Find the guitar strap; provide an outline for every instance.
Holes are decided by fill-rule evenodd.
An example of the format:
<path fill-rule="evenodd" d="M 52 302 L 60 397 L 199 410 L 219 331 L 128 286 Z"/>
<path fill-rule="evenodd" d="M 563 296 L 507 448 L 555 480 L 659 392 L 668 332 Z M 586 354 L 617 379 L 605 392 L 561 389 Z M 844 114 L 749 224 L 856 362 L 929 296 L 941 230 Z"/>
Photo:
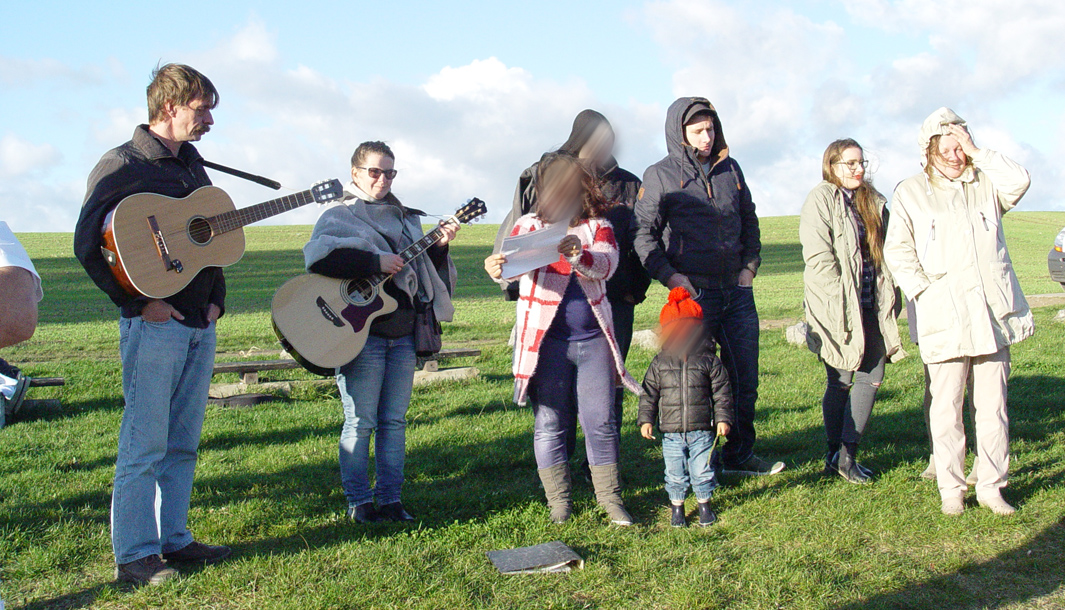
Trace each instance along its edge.
<path fill-rule="evenodd" d="M 275 190 L 280 190 L 282 186 L 279 182 L 265 177 L 256 175 L 203 159 L 202 164 L 206 167 L 250 181 Z"/>

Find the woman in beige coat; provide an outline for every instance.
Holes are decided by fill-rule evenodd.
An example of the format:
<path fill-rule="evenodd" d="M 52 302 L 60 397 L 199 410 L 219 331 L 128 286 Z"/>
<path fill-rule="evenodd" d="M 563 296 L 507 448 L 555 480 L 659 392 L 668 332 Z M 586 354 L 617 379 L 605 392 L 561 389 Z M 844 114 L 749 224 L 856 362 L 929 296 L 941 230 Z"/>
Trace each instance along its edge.
<path fill-rule="evenodd" d="M 851 483 L 868 483 L 872 474 L 855 462 L 856 453 L 884 375 L 885 363 L 903 358 L 896 320 L 898 312 L 895 284 L 883 263 L 883 248 L 887 216 L 884 197 L 866 180 L 867 163 L 861 146 L 851 138 L 830 143 L 824 154 L 822 168 L 823 181 L 810 192 L 802 209 L 799 229 L 805 263 L 804 284 L 809 346 L 825 363 L 827 381 L 822 407 L 828 449 L 825 472 L 838 474 Z"/>
<path fill-rule="evenodd" d="M 964 466 L 965 437 L 961 419 L 967 374 L 972 373 L 978 455 L 976 493 L 978 502 L 998 514 L 1011 514 L 1015 511 L 1001 496 L 1008 470 L 1007 380 L 1010 369 L 1010 346 L 1032 335 L 1034 328 L 1032 316 L 1013 269 L 1001 222 L 1003 214 L 1017 205 L 1030 183 L 1028 171 L 1002 154 L 975 146 L 963 120 L 950 109 L 941 108 L 924 120 L 919 137 L 924 171 L 899 183 L 893 198 L 893 219 L 886 237 L 885 260 L 899 285 L 915 303 L 920 353 L 930 372 L 932 401 L 930 416 L 937 481 L 945 515 L 962 514 L 966 489 Z"/>

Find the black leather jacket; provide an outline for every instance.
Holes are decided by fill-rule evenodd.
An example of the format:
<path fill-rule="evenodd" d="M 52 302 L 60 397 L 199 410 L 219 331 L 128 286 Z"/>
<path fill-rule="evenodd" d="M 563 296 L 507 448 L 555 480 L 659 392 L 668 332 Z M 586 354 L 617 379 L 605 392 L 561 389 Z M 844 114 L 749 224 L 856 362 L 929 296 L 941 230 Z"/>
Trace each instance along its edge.
<path fill-rule="evenodd" d="M 702 430 L 712 431 L 718 422 L 733 423 L 732 398 L 727 373 L 720 359 L 715 354 L 713 341 L 704 341 L 685 357 L 662 351 L 652 361 L 645 375 L 639 404 L 638 425 L 658 422 L 659 430 L 664 433 L 679 433 Z"/>

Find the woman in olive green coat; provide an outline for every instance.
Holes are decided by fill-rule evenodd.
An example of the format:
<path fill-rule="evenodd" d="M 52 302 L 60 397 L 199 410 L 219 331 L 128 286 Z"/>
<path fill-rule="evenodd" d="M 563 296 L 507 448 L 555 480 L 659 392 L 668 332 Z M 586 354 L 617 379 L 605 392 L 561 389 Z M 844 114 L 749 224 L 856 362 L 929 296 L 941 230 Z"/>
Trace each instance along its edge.
<path fill-rule="evenodd" d="M 807 338 L 810 349 L 819 355 L 826 368 L 827 382 L 822 404 L 827 441 L 826 472 L 838 474 L 851 483 L 868 483 L 872 472 L 856 464 L 855 457 L 879 387 L 883 381 L 885 364 L 903 357 L 896 320 L 898 312 L 895 284 L 883 261 L 883 246 L 887 220 L 884 198 L 864 179 L 867 165 L 862 148 L 855 140 L 845 139 L 831 143 L 824 153 L 822 170 L 823 180 L 807 196 L 800 216 L 800 235 L 804 259 L 805 312 L 809 329 Z"/>

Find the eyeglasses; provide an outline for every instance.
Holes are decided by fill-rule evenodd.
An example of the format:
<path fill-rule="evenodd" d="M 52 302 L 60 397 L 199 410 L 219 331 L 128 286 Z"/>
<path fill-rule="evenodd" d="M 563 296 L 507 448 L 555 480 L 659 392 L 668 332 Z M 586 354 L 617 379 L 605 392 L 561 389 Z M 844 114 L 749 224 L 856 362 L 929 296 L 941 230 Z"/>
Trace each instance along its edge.
<path fill-rule="evenodd" d="M 845 166 L 853 172 L 858 170 L 860 166 L 863 170 L 867 170 L 869 166 L 869 160 L 852 160 L 850 161 L 841 161 L 834 164 L 837 165 L 841 165 Z"/>
<path fill-rule="evenodd" d="M 375 180 L 380 178 L 383 174 L 388 180 L 392 180 L 398 175 L 398 170 L 392 169 L 386 170 L 374 167 L 364 167 L 356 166 L 356 169 L 365 170 L 370 177 Z"/>

